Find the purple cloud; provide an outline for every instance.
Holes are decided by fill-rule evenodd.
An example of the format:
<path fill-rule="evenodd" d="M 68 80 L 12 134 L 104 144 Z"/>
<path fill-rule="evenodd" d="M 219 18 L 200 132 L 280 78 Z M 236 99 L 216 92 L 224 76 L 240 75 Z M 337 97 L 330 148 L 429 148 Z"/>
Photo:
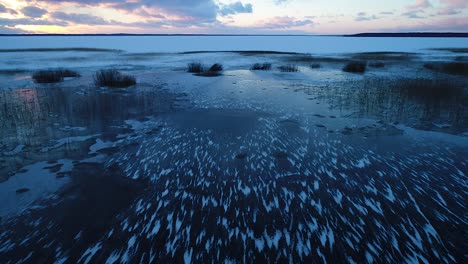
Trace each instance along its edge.
<path fill-rule="evenodd" d="M 43 15 L 47 13 L 47 10 L 38 7 L 32 6 L 28 6 L 21 9 L 21 12 L 25 15 L 32 18 L 39 18 L 43 16 Z"/>
<path fill-rule="evenodd" d="M 51 14 L 51 18 L 68 22 L 71 22 L 76 24 L 91 25 L 107 25 L 112 23 L 108 21 L 107 21 L 100 17 L 95 16 L 86 14 L 69 13 L 59 12 L 55 12 Z"/>
<path fill-rule="evenodd" d="M 12 9 L 8 8 L 7 8 L 3 5 L 0 2 L 0 14 L 4 13 L 8 13 L 14 15 L 18 14 L 18 12 Z"/>
<path fill-rule="evenodd" d="M 82 5 L 94 6 L 104 4 L 113 8 L 123 10 L 132 13 L 143 7 L 157 10 L 163 13 L 182 17 L 187 20 L 195 20 L 207 22 L 208 21 L 215 21 L 219 8 L 219 6 L 212 0 L 160 0 L 156 1 L 150 0 L 141 0 L 129 2 L 125 2 L 118 0 L 39 0 L 40 2 L 57 3 L 61 3 L 65 2 L 74 3 Z"/>
<path fill-rule="evenodd" d="M 407 6 L 407 9 L 412 10 L 416 10 L 425 9 L 433 6 L 431 4 L 428 0 L 416 0 L 416 2 L 412 5 Z"/>

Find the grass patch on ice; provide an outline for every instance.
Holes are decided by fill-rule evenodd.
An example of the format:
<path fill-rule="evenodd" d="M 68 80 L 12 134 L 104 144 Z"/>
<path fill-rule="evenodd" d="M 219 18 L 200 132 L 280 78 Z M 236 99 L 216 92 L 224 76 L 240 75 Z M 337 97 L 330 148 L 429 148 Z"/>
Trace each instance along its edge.
<path fill-rule="evenodd" d="M 282 72 L 299 72 L 299 69 L 297 65 L 293 64 L 286 64 L 288 65 L 283 65 L 278 67 L 278 69 Z"/>
<path fill-rule="evenodd" d="M 311 70 L 312 69 L 316 69 L 321 68 L 321 65 L 318 63 L 314 63 L 310 65 Z"/>
<path fill-rule="evenodd" d="M 468 121 L 465 110 L 468 105 L 468 94 L 465 89 L 463 81 L 454 80 L 449 78 L 437 78 L 435 76 L 424 78 L 364 78 L 364 80 L 346 81 L 346 85 L 334 87 L 324 92 L 324 97 L 329 101 L 333 108 L 345 108 L 354 112 L 356 116 L 368 116 L 387 122 L 397 122 L 406 124 L 415 127 L 429 130 L 433 128 L 433 123 L 451 124 L 450 133 L 458 133 L 461 131 L 467 131 L 468 125 Z"/>
<path fill-rule="evenodd" d="M 366 70 L 366 62 L 357 61 L 353 61 L 348 63 L 343 67 L 343 71 L 353 73 L 364 73 Z"/>
<path fill-rule="evenodd" d="M 397 82 L 395 86 L 397 90 L 411 98 L 419 99 L 426 101 L 435 101 L 444 100 L 463 97 L 464 93 L 464 90 L 462 86 L 455 82 L 447 80 L 418 79 L 404 79 Z"/>
<path fill-rule="evenodd" d="M 204 68 L 205 68 L 203 64 L 199 62 L 192 62 L 187 65 L 187 71 L 191 73 L 200 73 L 204 72 Z"/>
<path fill-rule="evenodd" d="M 219 72 L 223 71 L 223 66 L 220 64 L 216 63 L 212 65 L 208 70 L 208 72 Z"/>
<path fill-rule="evenodd" d="M 466 62 L 460 62 L 456 61 L 458 62 L 434 62 L 423 64 L 424 68 L 428 69 L 433 71 L 446 73 L 448 74 L 463 75 L 467 76 L 468 74 L 468 63 Z"/>
<path fill-rule="evenodd" d="M 133 76 L 124 74 L 114 69 L 109 69 L 107 70 L 101 70 L 95 73 L 94 78 L 95 85 L 99 87 L 124 88 L 131 86 L 136 85 L 136 78 Z"/>
<path fill-rule="evenodd" d="M 259 63 L 255 63 L 250 69 L 250 70 L 255 71 L 266 71 L 270 70 L 272 66 L 271 63 L 262 63 L 264 64 Z"/>
<path fill-rule="evenodd" d="M 223 69 L 224 69 L 222 64 L 216 63 L 212 65 L 212 66 L 208 68 L 203 65 L 202 63 L 198 62 L 192 62 L 187 65 L 187 71 L 191 73 L 193 73 L 198 76 L 209 77 L 213 77 L 220 76 L 222 73 Z"/>
<path fill-rule="evenodd" d="M 61 82 L 67 77 L 80 77 L 80 74 L 75 71 L 74 71 L 67 69 L 51 69 L 47 70 L 41 70 L 34 72 L 32 76 L 33 80 L 37 83 L 54 83 Z"/>

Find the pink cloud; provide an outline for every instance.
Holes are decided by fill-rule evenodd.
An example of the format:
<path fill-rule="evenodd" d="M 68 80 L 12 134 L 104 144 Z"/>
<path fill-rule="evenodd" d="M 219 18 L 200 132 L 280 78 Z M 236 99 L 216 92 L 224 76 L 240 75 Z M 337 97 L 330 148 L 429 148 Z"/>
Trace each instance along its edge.
<path fill-rule="evenodd" d="M 464 0 L 441 0 L 441 1 L 444 5 L 438 12 L 439 15 L 452 15 L 461 13 L 462 10 L 468 7 L 468 1 Z"/>
<path fill-rule="evenodd" d="M 415 4 L 407 6 L 407 9 L 413 10 L 418 9 L 425 9 L 433 6 L 431 4 L 428 0 L 416 0 Z"/>

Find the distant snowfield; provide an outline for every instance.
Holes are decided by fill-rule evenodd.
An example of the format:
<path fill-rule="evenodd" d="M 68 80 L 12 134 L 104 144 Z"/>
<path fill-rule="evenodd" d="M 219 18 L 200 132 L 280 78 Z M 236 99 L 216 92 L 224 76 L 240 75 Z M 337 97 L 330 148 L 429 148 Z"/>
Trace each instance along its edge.
<path fill-rule="evenodd" d="M 414 52 L 423 52 L 427 49 L 447 47 L 454 48 L 467 48 L 467 38 L 372 38 L 329 36 L 76 36 L 72 37 L 66 36 L 39 36 L 37 37 L 1 37 L 0 49 L 60 48 L 82 47 L 94 48 L 116 49 L 131 52 L 176 52 L 199 51 L 228 51 L 251 50 L 261 50 L 320 54 L 329 53 L 345 53 L 383 51 Z"/>

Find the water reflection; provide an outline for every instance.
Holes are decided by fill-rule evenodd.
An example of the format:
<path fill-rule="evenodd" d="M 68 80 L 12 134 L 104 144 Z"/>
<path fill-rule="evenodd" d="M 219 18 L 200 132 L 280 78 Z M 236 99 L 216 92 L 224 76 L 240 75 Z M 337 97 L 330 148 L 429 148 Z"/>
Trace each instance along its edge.
<path fill-rule="evenodd" d="M 468 128 L 468 120 L 467 116 L 468 98 L 461 83 L 452 82 L 441 80 L 397 80 L 380 78 L 376 79 L 371 78 L 361 82 L 351 82 L 346 85 L 335 86 L 325 90 L 320 91 L 321 97 L 327 100 L 330 104 L 332 108 L 353 110 L 356 117 L 372 117 L 380 119 L 386 122 L 404 123 L 421 129 L 434 130 L 443 129 L 447 132 L 456 133 L 465 132 Z"/>
<path fill-rule="evenodd" d="M 45 145 L 49 145 L 51 141 L 64 139 L 68 143 L 74 143 L 73 138 L 98 134 L 103 135 L 103 137 L 115 135 L 125 129 L 121 127 L 126 119 L 140 119 L 150 115 L 156 115 L 176 108 L 175 95 L 170 95 L 164 92 L 158 87 L 139 87 L 129 90 L 113 90 L 91 88 L 71 89 L 56 87 L 42 87 L 44 88 L 16 89 L 0 91 L 0 135 L 2 139 L 0 158 L 0 174 L 5 176 L 0 181 L 5 180 L 7 176 L 26 163 L 47 159 L 58 159 L 63 157 L 63 151 L 68 151 L 67 158 L 74 158 L 87 151 L 87 147 L 79 144 L 64 144 L 64 148 L 59 151 L 46 152 L 41 150 Z"/>

